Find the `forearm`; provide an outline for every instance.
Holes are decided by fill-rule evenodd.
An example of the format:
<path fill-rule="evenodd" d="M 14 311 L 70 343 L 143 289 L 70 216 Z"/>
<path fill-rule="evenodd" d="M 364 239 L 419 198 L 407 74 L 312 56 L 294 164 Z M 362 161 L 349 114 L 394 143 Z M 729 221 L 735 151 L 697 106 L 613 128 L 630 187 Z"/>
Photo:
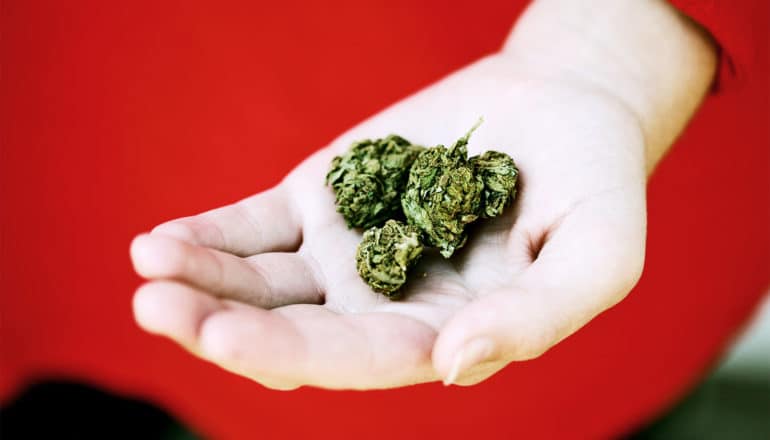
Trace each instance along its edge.
<path fill-rule="evenodd" d="M 701 102 L 711 83 L 716 66 L 716 51 L 710 37 L 699 26 L 680 14 L 669 4 L 661 0 L 537 0 L 531 5 L 510 34 L 503 50 L 503 56 L 533 75 L 561 81 L 572 81 L 618 101 L 638 119 L 646 144 L 646 169 L 649 174 L 682 130 Z"/>

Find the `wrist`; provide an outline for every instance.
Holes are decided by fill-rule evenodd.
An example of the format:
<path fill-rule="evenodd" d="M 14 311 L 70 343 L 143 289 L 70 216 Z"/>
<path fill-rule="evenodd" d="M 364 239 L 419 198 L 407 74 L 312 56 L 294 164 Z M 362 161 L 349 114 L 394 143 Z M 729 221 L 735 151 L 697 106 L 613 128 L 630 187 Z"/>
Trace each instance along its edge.
<path fill-rule="evenodd" d="M 716 66 L 716 52 L 710 39 L 700 28 L 663 1 L 596 0 L 592 1 L 564 0 L 541 0 L 533 3 L 513 30 L 500 55 L 526 75 L 573 86 L 617 102 L 637 119 L 645 139 L 645 164 L 648 175 L 683 129 L 705 95 L 712 80 Z"/>

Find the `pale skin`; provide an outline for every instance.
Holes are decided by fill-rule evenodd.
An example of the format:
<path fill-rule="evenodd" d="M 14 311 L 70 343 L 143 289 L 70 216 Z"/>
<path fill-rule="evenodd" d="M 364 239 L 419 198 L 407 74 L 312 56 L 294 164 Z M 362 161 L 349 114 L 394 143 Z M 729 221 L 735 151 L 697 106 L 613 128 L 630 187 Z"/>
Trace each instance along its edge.
<path fill-rule="evenodd" d="M 133 241 L 130 254 L 137 273 L 149 280 L 137 290 L 133 304 L 136 321 L 147 331 L 173 339 L 198 356 L 274 389 L 291 389 L 306 385 L 335 389 L 378 389 L 435 381 L 463 385 L 478 384 L 512 362 L 533 359 L 627 296 L 643 270 L 646 230 L 646 179 L 702 101 L 712 80 L 716 64 L 715 48 L 706 33 L 661 0 L 545 0 L 534 2 L 517 23 L 500 52 L 480 60 L 359 124 L 297 166 L 275 187 L 228 206 L 161 224 Z M 420 144 L 451 144 L 481 116 L 486 120 L 470 140 L 471 155 L 494 149 L 511 154 L 521 171 L 520 196 L 503 217 L 478 225 L 464 249 L 449 261 L 433 255 L 422 260 L 401 301 L 392 301 L 371 291 L 355 272 L 354 254 L 362 232 L 348 229 L 334 206 L 334 194 L 323 183 L 331 158 L 348 148 L 353 140 L 383 136 L 394 132 Z"/>

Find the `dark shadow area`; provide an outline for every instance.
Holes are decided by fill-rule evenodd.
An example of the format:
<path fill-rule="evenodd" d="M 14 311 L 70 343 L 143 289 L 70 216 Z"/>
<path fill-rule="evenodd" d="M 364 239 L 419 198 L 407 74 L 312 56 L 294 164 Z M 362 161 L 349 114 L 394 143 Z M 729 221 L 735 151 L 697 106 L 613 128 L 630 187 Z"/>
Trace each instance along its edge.
<path fill-rule="evenodd" d="M 190 440 L 200 438 L 159 408 L 143 402 L 114 395 L 85 385 L 68 382 L 42 382 L 29 387 L 13 401 L 0 410 L 0 440 L 49 438 L 70 439 L 139 439 Z M 741 440 L 770 439 L 770 381 L 758 378 L 716 374 L 706 380 L 672 410 L 650 425 L 626 438 L 640 440 L 712 440 Z"/>
<path fill-rule="evenodd" d="M 656 440 L 670 439 L 685 440 L 693 439 L 704 440 L 718 439 L 741 440 L 770 439 L 770 378 L 766 379 L 728 375 L 715 375 L 705 381 L 671 411 L 649 426 L 628 438 L 633 439 Z"/>
<path fill-rule="evenodd" d="M 76 439 L 114 439 L 118 438 L 145 439 L 167 439 L 182 440 L 200 438 L 184 427 L 162 410 L 143 402 L 114 395 L 85 385 L 68 382 L 42 382 L 29 387 L 13 401 L 0 410 L 0 437 L 4 440 L 45 438 Z"/>

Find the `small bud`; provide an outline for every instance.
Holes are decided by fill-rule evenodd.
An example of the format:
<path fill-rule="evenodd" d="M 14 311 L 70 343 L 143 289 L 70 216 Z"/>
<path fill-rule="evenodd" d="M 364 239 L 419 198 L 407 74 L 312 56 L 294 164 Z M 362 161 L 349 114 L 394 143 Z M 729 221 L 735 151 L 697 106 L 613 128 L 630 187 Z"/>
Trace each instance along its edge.
<path fill-rule="evenodd" d="M 400 202 L 400 195 L 405 187 L 410 167 L 423 147 L 413 145 L 405 139 L 395 135 L 391 135 L 383 139 L 365 140 L 354 143 L 350 150 L 343 155 L 333 158 L 331 169 L 326 176 L 326 183 L 332 187 L 336 198 L 337 211 L 341 213 L 349 227 L 367 228 L 382 225 L 387 219 L 402 217 Z"/>
<path fill-rule="evenodd" d="M 409 269 L 414 266 L 422 255 L 423 247 L 419 239 L 419 230 L 413 226 L 405 224 L 396 220 L 389 220 L 381 227 L 373 227 L 364 232 L 363 238 L 357 249 L 356 258 L 356 265 L 358 272 L 364 281 L 375 291 L 392 298 L 398 297 L 398 291 L 406 281 Z"/>
<path fill-rule="evenodd" d="M 488 151 L 480 155 L 471 157 L 469 161 L 473 168 L 476 175 L 481 177 L 484 187 L 482 194 L 482 208 L 480 213 L 482 218 L 492 218 L 500 215 L 507 206 L 514 200 L 516 193 L 516 185 L 519 172 L 512 158 L 505 153 L 494 151 Z"/>
<path fill-rule="evenodd" d="M 408 222 L 420 229 L 427 245 L 438 247 L 441 255 L 447 258 L 464 245 L 466 240 L 465 226 L 479 218 L 481 203 L 481 193 L 485 185 L 480 176 L 475 175 L 472 165 L 468 162 L 466 145 L 471 134 L 478 123 L 449 149 L 441 145 L 425 150 L 419 154 L 411 169 L 406 189 L 402 197 L 402 206 Z"/>

